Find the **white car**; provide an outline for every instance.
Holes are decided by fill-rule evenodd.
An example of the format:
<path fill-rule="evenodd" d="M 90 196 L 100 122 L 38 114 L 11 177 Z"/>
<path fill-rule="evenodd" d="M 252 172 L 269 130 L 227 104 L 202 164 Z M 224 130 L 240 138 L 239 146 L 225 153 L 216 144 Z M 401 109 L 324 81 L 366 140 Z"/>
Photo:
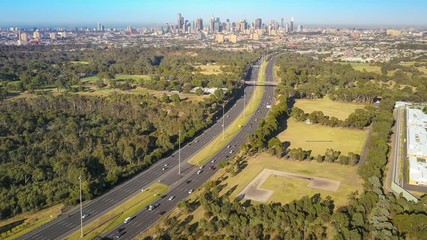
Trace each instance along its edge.
<path fill-rule="evenodd" d="M 164 167 L 168 167 L 170 165 L 166 163 L 165 165 L 164 163 Z"/>
<path fill-rule="evenodd" d="M 230 153 L 231 155 L 233 152 L 233 150 L 231 150 Z"/>
<path fill-rule="evenodd" d="M 176 197 L 174 196 L 170 196 L 168 200 L 171 201 Z"/>
<path fill-rule="evenodd" d="M 188 193 L 191 194 L 193 191 L 193 189 L 190 189 Z"/>
<path fill-rule="evenodd" d="M 204 170 L 200 169 L 197 171 L 197 174 L 201 174 L 203 171 Z"/>
<path fill-rule="evenodd" d="M 84 219 L 89 215 L 87 214 L 83 214 L 82 217 L 82 219 Z"/>
<path fill-rule="evenodd" d="M 129 223 L 132 219 L 133 218 L 129 217 L 124 220 L 124 224 L 125 224 Z"/>

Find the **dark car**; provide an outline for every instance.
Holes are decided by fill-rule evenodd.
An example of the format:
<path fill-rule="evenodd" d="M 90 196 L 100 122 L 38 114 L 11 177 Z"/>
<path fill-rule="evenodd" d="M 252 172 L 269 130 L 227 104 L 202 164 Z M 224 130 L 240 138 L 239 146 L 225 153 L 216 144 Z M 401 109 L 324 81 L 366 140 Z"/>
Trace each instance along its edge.
<path fill-rule="evenodd" d="M 160 210 L 159 215 L 163 215 L 167 212 L 165 211 L 161 211 Z"/>

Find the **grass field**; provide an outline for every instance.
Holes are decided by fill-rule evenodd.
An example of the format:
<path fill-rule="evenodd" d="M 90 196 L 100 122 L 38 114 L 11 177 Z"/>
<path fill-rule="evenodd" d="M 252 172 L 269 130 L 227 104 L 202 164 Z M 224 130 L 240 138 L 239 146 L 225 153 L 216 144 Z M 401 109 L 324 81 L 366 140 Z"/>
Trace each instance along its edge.
<path fill-rule="evenodd" d="M 234 198 L 265 168 L 271 169 L 309 176 L 325 178 L 342 182 L 336 192 L 329 191 L 307 187 L 309 181 L 299 180 L 292 178 L 275 176 L 271 176 L 261 187 L 270 190 L 275 192 L 268 201 L 287 203 L 293 200 L 299 199 L 305 195 L 311 196 L 316 193 L 321 193 L 322 197 L 330 196 L 334 199 L 336 207 L 343 206 L 347 203 L 347 196 L 352 192 L 357 191 L 361 192 L 363 188 L 362 184 L 363 182 L 357 173 L 357 167 L 351 166 L 347 166 L 331 163 L 320 163 L 313 161 L 291 161 L 277 158 L 266 153 L 263 153 L 248 160 L 248 166 L 240 173 L 236 176 L 230 177 L 221 184 L 227 184 L 221 193 L 224 193 L 234 187 L 236 187 L 230 197 Z"/>
<path fill-rule="evenodd" d="M 87 61 L 70 61 L 70 63 L 77 64 L 82 64 L 86 65 L 90 63 Z"/>
<path fill-rule="evenodd" d="M 327 96 L 322 99 L 316 99 L 312 100 L 308 99 L 300 99 L 296 100 L 295 107 L 302 109 L 306 113 L 310 113 L 314 111 L 322 111 L 326 116 L 333 117 L 343 120 L 347 119 L 349 115 L 357 109 L 362 109 L 366 106 L 363 104 L 345 103 L 343 102 L 333 101 Z"/>
<path fill-rule="evenodd" d="M 171 93 L 167 91 L 158 91 L 140 87 L 136 87 L 135 89 L 128 90 L 112 89 L 107 87 L 107 88 L 96 89 L 92 89 L 95 91 L 85 92 L 77 92 L 73 94 L 76 94 L 86 96 L 107 96 L 113 94 L 148 94 L 148 93 L 157 97 L 162 97 L 163 94 L 170 95 L 171 95 Z M 180 93 L 179 95 L 181 99 L 186 99 L 195 102 L 199 102 L 205 100 L 203 99 L 209 96 L 207 95 L 202 95 L 198 96 L 198 95 L 186 93 Z"/>
<path fill-rule="evenodd" d="M 150 79 L 150 76 L 148 75 L 132 75 L 120 74 L 116 74 L 114 80 L 124 80 L 126 79 L 139 80 L 141 79 L 146 80 Z M 92 76 L 79 79 L 83 82 L 92 82 L 96 81 L 100 79 L 99 77 L 95 75 L 96 76 Z"/>
<path fill-rule="evenodd" d="M 277 136 L 282 142 L 286 141 L 290 142 L 290 148 L 298 148 L 300 147 L 305 150 L 312 150 L 312 156 L 316 156 L 318 154 L 324 155 L 326 149 L 331 148 L 340 151 L 345 155 L 350 152 L 361 154 L 362 149 L 368 134 L 368 130 L 356 130 L 343 128 L 322 126 L 318 124 L 308 125 L 303 122 L 297 122 L 294 118 L 289 118 L 287 124 L 287 129 Z"/>
<path fill-rule="evenodd" d="M 14 217 L 0 222 L 0 229 L 7 225 L 16 222 L 23 221 L 23 223 L 17 226 L 9 232 L 1 233 L 0 239 L 15 239 L 43 225 L 49 222 L 57 217 L 61 214 L 61 210 L 64 205 L 60 204 L 37 212 L 28 213 L 24 213 Z"/>
<path fill-rule="evenodd" d="M 381 74 L 381 67 L 379 66 L 373 66 L 368 63 L 350 63 L 350 64 L 353 68 L 354 69 L 358 71 L 362 71 L 362 72 L 366 70 L 367 72 L 371 72 Z"/>
<path fill-rule="evenodd" d="M 97 235 L 104 234 L 110 231 L 120 224 L 128 217 L 133 216 L 138 212 L 147 206 L 151 203 L 156 199 L 163 193 L 167 191 L 168 186 L 160 183 L 155 183 L 149 187 L 143 192 L 137 194 L 118 206 L 89 223 L 84 226 L 84 237 L 81 239 L 94 239 Z M 80 229 L 71 234 L 65 239 L 80 239 Z"/>
<path fill-rule="evenodd" d="M 214 65 L 210 64 L 212 65 L 196 65 L 195 68 L 197 69 L 199 66 L 201 69 L 200 73 L 206 75 L 217 75 L 223 73 L 223 71 L 219 69 L 223 66 L 221 65 Z"/>
<path fill-rule="evenodd" d="M 254 91 L 254 96 L 251 98 L 246 107 L 245 112 L 243 112 L 238 116 L 234 122 L 227 126 L 224 132 L 225 137 L 223 140 L 223 136 L 224 135 L 220 134 L 206 146 L 196 154 L 189 159 L 188 163 L 195 165 L 202 165 L 206 162 L 218 151 L 222 148 L 237 134 L 240 129 L 240 126 L 244 126 L 249 120 L 252 114 L 255 112 L 259 105 L 263 96 L 264 86 L 257 86 Z M 257 81 L 264 82 L 265 80 L 265 70 L 267 63 L 263 62 L 261 66 L 259 71 L 259 75 Z"/>

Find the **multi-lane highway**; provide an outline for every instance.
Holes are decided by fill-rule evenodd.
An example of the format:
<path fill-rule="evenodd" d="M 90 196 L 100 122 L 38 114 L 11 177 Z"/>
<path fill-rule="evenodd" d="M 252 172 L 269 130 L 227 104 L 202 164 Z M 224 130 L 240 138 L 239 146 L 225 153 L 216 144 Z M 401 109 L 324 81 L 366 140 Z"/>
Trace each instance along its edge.
<path fill-rule="evenodd" d="M 159 217 L 159 213 L 163 211 L 169 211 L 175 206 L 177 202 L 183 199 L 187 196 L 190 189 L 195 189 L 205 182 L 215 171 L 206 166 L 201 174 L 197 174 L 198 168 L 185 162 L 195 153 L 206 145 L 218 135 L 222 133 L 222 119 L 219 119 L 215 124 L 200 135 L 193 141 L 187 144 L 181 148 L 181 174 L 178 174 L 178 153 L 176 152 L 169 157 L 160 160 L 148 169 L 114 188 L 105 194 L 93 200 L 86 203 L 83 207 L 83 213 L 87 215 L 84 219 L 84 224 L 91 221 L 140 191 L 141 189 L 159 181 L 164 183 L 170 186 L 169 191 L 166 198 L 156 201 L 159 205 L 154 211 L 143 211 L 135 216 L 133 220 L 127 224 L 122 232 L 122 239 L 130 239 L 154 223 Z M 21 237 L 20 239 L 59 239 L 64 238 L 70 233 L 78 229 L 80 225 L 80 210 L 76 208 L 45 225 Z M 267 111 L 266 105 L 271 104 L 274 91 L 273 87 L 266 87 L 263 99 L 261 105 L 248 124 L 244 126 L 235 138 L 231 140 L 228 146 L 221 150 L 214 156 L 215 162 L 209 164 L 213 165 L 229 158 L 237 152 L 239 146 L 244 140 L 246 135 L 255 130 L 257 122 L 260 118 L 264 117 Z M 246 98 L 239 98 L 224 115 L 225 128 L 238 117 L 242 111 L 244 106 L 244 99 L 248 102 L 252 96 L 254 91 L 255 86 L 249 86 L 244 89 Z M 270 61 L 266 70 L 266 80 L 271 82 L 273 75 L 272 65 L 274 61 Z M 251 74 L 251 79 L 256 78 L 258 74 L 258 68 L 254 68 Z M 117 229 L 106 235 L 113 238 Z M 175 199 L 168 201 L 169 196 L 175 196 Z"/>

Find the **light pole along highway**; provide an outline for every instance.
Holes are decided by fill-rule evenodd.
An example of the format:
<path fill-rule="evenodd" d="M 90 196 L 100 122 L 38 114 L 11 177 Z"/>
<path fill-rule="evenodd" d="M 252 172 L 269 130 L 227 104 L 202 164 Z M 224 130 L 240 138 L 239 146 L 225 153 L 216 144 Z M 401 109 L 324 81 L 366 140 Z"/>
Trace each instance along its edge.
<path fill-rule="evenodd" d="M 221 122 L 216 122 L 197 137 L 198 144 L 187 144 L 181 148 L 180 139 L 178 152 L 179 158 L 178 164 L 174 157 L 176 153 L 168 157 L 159 160 L 144 171 L 136 175 L 132 178 L 120 184 L 99 197 L 86 202 L 80 208 L 74 208 L 67 212 L 62 214 L 55 219 L 44 225 L 22 236 L 17 239 L 61 239 L 65 238 L 74 231 L 78 230 L 80 224 L 84 225 L 96 219 L 140 192 L 142 188 L 149 186 L 160 180 L 164 183 L 170 186 L 181 185 L 194 189 L 198 187 L 202 180 L 207 180 L 208 174 L 195 179 L 188 185 L 184 182 L 188 175 L 193 178 L 198 168 L 189 164 L 185 161 L 181 163 L 181 159 L 188 159 L 195 153 L 211 142 L 213 138 L 221 134 Z M 230 117 L 225 118 L 225 110 L 223 110 L 223 126 L 228 125 L 236 119 L 242 111 L 243 101 L 243 97 L 236 100 L 236 107 L 230 108 L 226 114 Z M 245 91 L 249 98 L 253 96 L 254 86 L 246 86 Z M 251 72 L 253 76 L 257 76 L 258 68 L 253 68 Z M 184 198 L 183 194 L 189 191 L 183 191 L 176 194 L 177 197 Z M 228 153 L 223 151 L 221 158 L 225 158 Z M 165 164 L 169 164 L 170 168 L 163 170 Z M 260 65 L 262 59 L 258 59 L 257 65 Z M 170 201 L 174 208 L 176 201 Z M 84 213 L 85 219 L 82 218 L 82 213 Z M 135 229 L 143 229 L 140 224 L 140 227 Z M 175 170 L 182 174 L 176 174 Z M 134 234 L 129 232 L 128 236 Z M 238 137 L 237 135 L 231 142 Z M 158 219 L 158 215 L 154 218 Z M 209 171 L 210 174 L 214 171 Z"/>
<path fill-rule="evenodd" d="M 258 124 L 258 120 L 266 116 L 269 108 L 265 107 L 273 102 L 274 86 L 267 87 L 266 85 L 262 94 L 262 98 L 257 108 L 250 117 L 250 119 L 238 132 L 233 139 L 228 142 L 228 146 L 225 146 L 216 153 L 212 158 L 212 162 L 208 162 L 204 165 L 206 170 L 201 173 L 199 168 L 194 168 L 191 172 L 187 173 L 183 176 L 182 181 L 171 185 L 168 191 L 164 195 L 165 197 L 155 200 L 152 204 L 157 207 L 152 210 L 141 210 L 140 212 L 133 216 L 133 221 L 129 223 L 119 225 L 104 236 L 107 239 L 112 239 L 119 236 L 122 239 L 133 239 L 139 234 L 151 227 L 165 214 L 166 214 L 176 207 L 176 203 L 188 197 L 193 191 L 193 190 L 198 188 L 215 174 L 216 165 L 229 159 L 238 152 L 237 149 L 233 149 L 234 145 L 238 146 L 246 141 L 246 136 L 257 129 L 251 125 L 254 124 Z M 270 74 L 265 74 L 266 79 L 273 79 L 272 68 L 275 62 L 275 58 L 274 58 L 268 62 L 266 70 Z M 253 90 L 256 86 L 247 86 L 248 88 Z M 169 200 L 166 196 L 173 197 L 173 201 Z M 240 113 L 244 114 L 240 108 Z M 207 165 L 211 165 L 208 169 Z"/>

